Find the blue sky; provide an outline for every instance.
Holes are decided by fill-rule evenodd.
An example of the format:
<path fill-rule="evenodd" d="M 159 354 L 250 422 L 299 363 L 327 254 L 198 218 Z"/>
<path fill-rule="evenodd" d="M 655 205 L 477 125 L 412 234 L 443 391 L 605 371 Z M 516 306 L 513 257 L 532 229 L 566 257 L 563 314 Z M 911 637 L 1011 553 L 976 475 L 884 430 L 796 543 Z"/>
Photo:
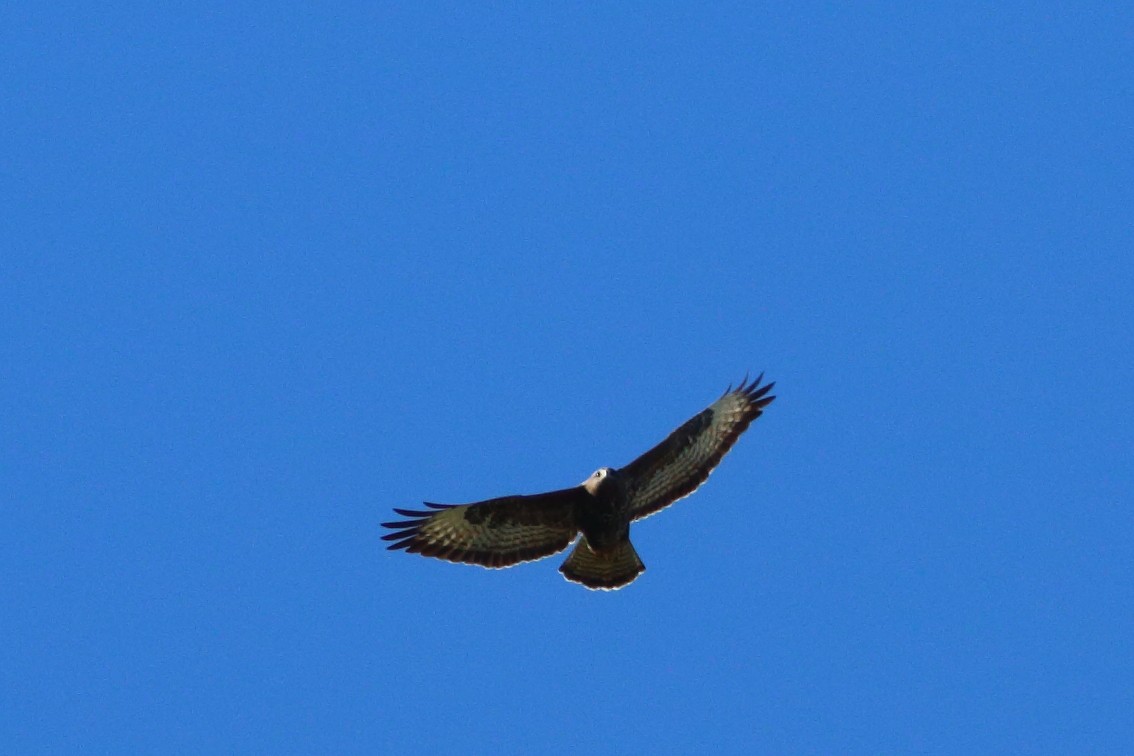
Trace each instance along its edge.
<path fill-rule="evenodd" d="M 1128 751 L 1134 744 L 1134 519 L 1134 337 L 1132 12 L 1107 4 L 700 5 L 229 4 L 9 4 L 0 14 L 0 419 L 0 601 L 0 738 L 9 752 L 803 753 Z M 778 398 L 696 495 L 632 530 L 648 572 L 622 592 L 593 594 L 560 578 L 557 558 L 497 572 L 384 551 L 378 523 L 424 499 L 457 502 L 571 486 L 602 465 L 623 466 L 751 370 L 776 381 Z"/>

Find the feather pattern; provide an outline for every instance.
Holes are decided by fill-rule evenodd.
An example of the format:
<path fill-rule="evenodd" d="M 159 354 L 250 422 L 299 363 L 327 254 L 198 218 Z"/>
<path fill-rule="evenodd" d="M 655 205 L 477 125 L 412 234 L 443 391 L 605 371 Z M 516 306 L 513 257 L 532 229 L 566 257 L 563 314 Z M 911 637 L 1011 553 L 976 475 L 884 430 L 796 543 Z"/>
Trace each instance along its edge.
<path fill-rule="evenodd" d="M 542 558 L 566 549 L 578 533 L 577 514 L 581 497 L 587 496 L 581 487 L 529 496 L 508 496 L 465 505 L 425 504 L 427 510 L 394 509 L 396 513 L 410 519 L 382 523 L 393 531 L 383 536 L 383 540 L 394 541 L 389 547 L 455 562 L 471 563 L 497 568 Z"/>
<path fill-rule="evenodd" d="M 747 427 L 762 414 L 763 410 L 776 397 L 768 395 L 775 383 L 760 385 L 762 374 L 750 383 L 745 380 L 735 389 L 729 388 L 717 401 L 679 427 L 663 441 L 619 471 L 628 478 L 630 488 L 629 505 L 632 519 L 637 520 L 658 512 L 694 491 L 702 484 Z"/>

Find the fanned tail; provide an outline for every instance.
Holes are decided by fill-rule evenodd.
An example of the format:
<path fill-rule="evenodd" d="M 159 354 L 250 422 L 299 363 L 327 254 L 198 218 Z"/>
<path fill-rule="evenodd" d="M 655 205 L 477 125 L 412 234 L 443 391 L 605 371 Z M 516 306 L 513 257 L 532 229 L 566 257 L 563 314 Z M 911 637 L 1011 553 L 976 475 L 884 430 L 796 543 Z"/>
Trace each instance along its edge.
<path fill-rule="evenodd" d="M 600 553 L 592 551 L 585 536 L 581 536 L 570 555 L 559 569 L 567 580 L 581 584 L 590 589 L 599 590 L 615 590 L 631 582 L 644 571 L 645 567 L 628 538 L 609 551 Z"/>

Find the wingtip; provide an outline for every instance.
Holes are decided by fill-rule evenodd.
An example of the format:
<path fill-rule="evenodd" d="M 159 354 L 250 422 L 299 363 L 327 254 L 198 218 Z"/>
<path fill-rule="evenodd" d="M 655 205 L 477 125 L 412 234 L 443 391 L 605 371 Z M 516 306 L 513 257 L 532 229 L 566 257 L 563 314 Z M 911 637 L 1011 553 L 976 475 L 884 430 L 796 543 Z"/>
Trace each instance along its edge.
<path fill-rule="evenodd" d="M 415 543 L 415 536 L 408 536 L 410 537 L 405 537 L 387 546 L 387 550 L 404 550 L 412 552 L 414 550 L 410 547 Z M 403 534 L 393 534 L 400 537 L 405 535 Z"/>
<path fill-rule="evenodd" d="M 734 391 L 731 383 L 724 395 L 731 393 L 740 393 L 752 395 L 762 395 L 775 384 L 773 382 L 763 386 L 761 384 L 765 374 L 762 370 L 753 380 L 749 378 L 750 373 L 746 373 L 743 379 Z"/>
<path fill-rule="evenodd" d="M 726 396 L 730 393 L 743 396 L 747 401 L 758 409 L 762 408 L 773 401 L 776 397 L 769 394 L 776 384 L 772 382 L 762 385 L 765 374 L 762 370 L 754 379 L 749 380 L 748 373 L 735 391 L 726 391 Z"/>
<path fill-rule="evenodd" d="M 397 514 L 404 517 L 418 518 L 429 515 L 430 513 L 419 510 L 415 510 L 400 508 L 393 508 L 393 511 Z"/>

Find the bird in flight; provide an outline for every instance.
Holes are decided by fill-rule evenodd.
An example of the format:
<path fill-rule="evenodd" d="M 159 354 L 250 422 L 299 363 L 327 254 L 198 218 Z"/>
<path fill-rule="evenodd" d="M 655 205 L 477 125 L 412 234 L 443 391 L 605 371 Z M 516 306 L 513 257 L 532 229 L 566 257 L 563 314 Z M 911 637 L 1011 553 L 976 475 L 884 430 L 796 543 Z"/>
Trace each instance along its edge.
<path fill-rule="evenodd" d="M 501 568 L 542 558 L 565 550 L 581 534 L 572 552 L 559 569 L 566 579 L 592 589 L 615 590 L 633 581 L 645 568 L 629 539 L 630 523 L 656 513 L 699 488 L 740 435 L 775 397 L 768 394 L 775 383 L 760 385 L 762 374 L 750 383 L 745 380 L 735 389 L 729 388 L 718 400 L 680 426 L 662 442 L 623 468 L 601 467 L 579 486 L 540 494 L 507 496 L 458 506 L 425 502 L 426 510 L 394 509 L 397 514 L 408 519 L 382 524 L 392 530 L 382 538 L 393 542 L 388 548 L 451 561 Z"/>

